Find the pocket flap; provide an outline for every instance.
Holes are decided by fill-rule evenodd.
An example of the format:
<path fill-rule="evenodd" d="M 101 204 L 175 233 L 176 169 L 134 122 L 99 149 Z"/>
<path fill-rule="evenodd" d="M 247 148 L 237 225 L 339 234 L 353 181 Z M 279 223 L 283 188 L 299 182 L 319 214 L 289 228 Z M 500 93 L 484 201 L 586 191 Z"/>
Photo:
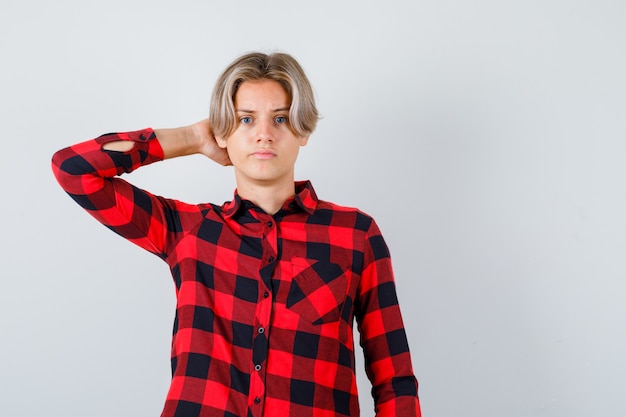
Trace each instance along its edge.
<path fill-rule="evenodd" d="M 287 300 L 286 307 L 309 319 L 314 324 L 319 324 L 337 321 L 341 316 L 341 309 L 345 301 L 348 281 L 344 270 L 337 264 L 303 258 L 293 258 L 291 262 L 293 278 Z"/>

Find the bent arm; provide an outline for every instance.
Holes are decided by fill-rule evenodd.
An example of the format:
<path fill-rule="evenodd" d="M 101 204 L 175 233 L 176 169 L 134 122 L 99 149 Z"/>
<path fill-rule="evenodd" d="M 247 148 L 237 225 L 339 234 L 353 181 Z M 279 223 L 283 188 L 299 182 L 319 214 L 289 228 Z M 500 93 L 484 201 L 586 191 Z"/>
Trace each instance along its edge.
<path fill-rule="evenodd" d="M 140 167 L 163 160 L 163 151 L 152 129 L 138 131 L 122 133 L 112 133 L 62 149 L 55 153 L 52 159 L 52 170 L 59 184 L 68 195 L 91 215 L 104 225 L 122 236 L 155 254 L 163 256 L 165 239 L 164 210 L 158 209 L 161 205 L 158 198 L 116 177 L 124 173 L 129 173 Z M 127 152 L 111 151 L 103 149 L 110 143 L 122 143 L 132 145 Z"/>
<path fill-rule="evenodd" d="M 208 121 L 206 119 L 191 125 L 175 128 L 171 128 L 155 129 L 154 131 L 163 152 L 163 158 L 167 159 L 199 153 L 204 155 L 216 162 L 222 165 L 232 165 L 226 151 L 218 146 L 212 134 Z M 135 142 L 124 141 L 108 142 L 103 147 L 104 150 L 127 152 L 133 148 Z"/>
<path fill-rule="evenodd" d="M 172 241 L 176 233 L 183 233 L 186 227 L 181 221 L 180 212 L 197 212 L 197 207 L 153 195 L 119 178 L 122 174 L 131 172 L 140 167 L 168 158 L 196 153 L 202 153 L 225 165 L 229 163 L 228 155 L 215 145 L 207 123 L 203 121 L 190 126 L 172 129 L 146 129 L 132 132 L 107 134 L 94 139 L 65 148 L 55 153 L 52 159 L 52 168 L 55 176 L 61 186 L 75 201 L 100 222 L 122 236 L 145 249 L 164 258 L 168 250 L 168 242 Z M 196 217 L 192 215 L 184 218 Z"/>

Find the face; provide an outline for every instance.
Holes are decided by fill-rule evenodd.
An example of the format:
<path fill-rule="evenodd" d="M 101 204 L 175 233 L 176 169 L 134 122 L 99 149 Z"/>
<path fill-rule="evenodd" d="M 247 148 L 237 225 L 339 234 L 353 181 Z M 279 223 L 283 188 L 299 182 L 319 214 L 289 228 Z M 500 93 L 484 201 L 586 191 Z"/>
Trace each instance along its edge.
<path fill-rule="evenodd" d="M 293 187 L 294 175 L 294 167 L 300 147 L 306 145 L 308 137 L 299 137 L 290 129 L 289 112 L 291 102 L 287 92 L 278 82 L 271 80 L 261 80 L 259 81 L 245 81 L 239 87 L 234 100 L 237 124 L 235 131 L 227 138 L 216 138 L 218 145 L 227 150 L 235 171 L 238 187 L 282 185 L 288 187 Z"/>

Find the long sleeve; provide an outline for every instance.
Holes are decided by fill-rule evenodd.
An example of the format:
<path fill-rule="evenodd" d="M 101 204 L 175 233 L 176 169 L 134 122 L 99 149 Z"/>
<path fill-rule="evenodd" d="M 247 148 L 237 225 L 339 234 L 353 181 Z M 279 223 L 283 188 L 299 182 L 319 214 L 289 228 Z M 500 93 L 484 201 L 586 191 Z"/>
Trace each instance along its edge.
<path fill-rule="evenodd" d="M 377 417 L 421 417 L 419 400 L 417 392 L 418 384 L 413 372 L 408 343 L 398 302 L 390 256 L 387 246 L 376 224 L 372 220 L 367 239 L 358 300 L 356 306 L 361 345 L 364 349 L 366 372 L 371 382 Z"/>
<path fill-rule="evenodd" d="M 65 148 L 55 153 L 52 159 L 52 170 L 62 188 L 81 206 L 101 223 L 122 236 L 143 248 L 163 258 L 166 252 L 166 243 L 168 231 L 180 230 L 179 220 L 175 208 L 176 202 L 152 195 L 117 177 L 124 173 L 129 173 L 142 166 L 163 160 L 163 152 L 152 128 L 133 132 L 109 134 Z M 136 143 L 130 151 L 122 152 L 102 150 L 104 144 L 116 141 L 132 141 Z"/>

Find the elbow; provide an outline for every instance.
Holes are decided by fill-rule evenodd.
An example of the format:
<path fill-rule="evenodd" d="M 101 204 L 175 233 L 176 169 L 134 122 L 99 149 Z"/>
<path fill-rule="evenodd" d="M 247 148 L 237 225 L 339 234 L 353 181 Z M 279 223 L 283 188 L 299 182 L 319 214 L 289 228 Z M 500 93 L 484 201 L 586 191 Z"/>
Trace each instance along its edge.
<path fill-rule="evenodd" d="M 54 153 L 51 160 L 51 169 L 59 185 L 67 192 L 74 193 L 82 189 L 81 182 L 81 177 L 94 171 L 93 167 L 82 157 L 78 155 L 70 148 L 64 148 Z"/>
<path fill-rule="evenodd" d="M 67 160 L 67 153 L 68 155 L 67 147 L 54 153 L 51 160 L 51 167 L 54 177 L 64 190 L 68 184 L 68 182 L 71 178 L 66 169 L 67 167 L 65 163 Z"/>

